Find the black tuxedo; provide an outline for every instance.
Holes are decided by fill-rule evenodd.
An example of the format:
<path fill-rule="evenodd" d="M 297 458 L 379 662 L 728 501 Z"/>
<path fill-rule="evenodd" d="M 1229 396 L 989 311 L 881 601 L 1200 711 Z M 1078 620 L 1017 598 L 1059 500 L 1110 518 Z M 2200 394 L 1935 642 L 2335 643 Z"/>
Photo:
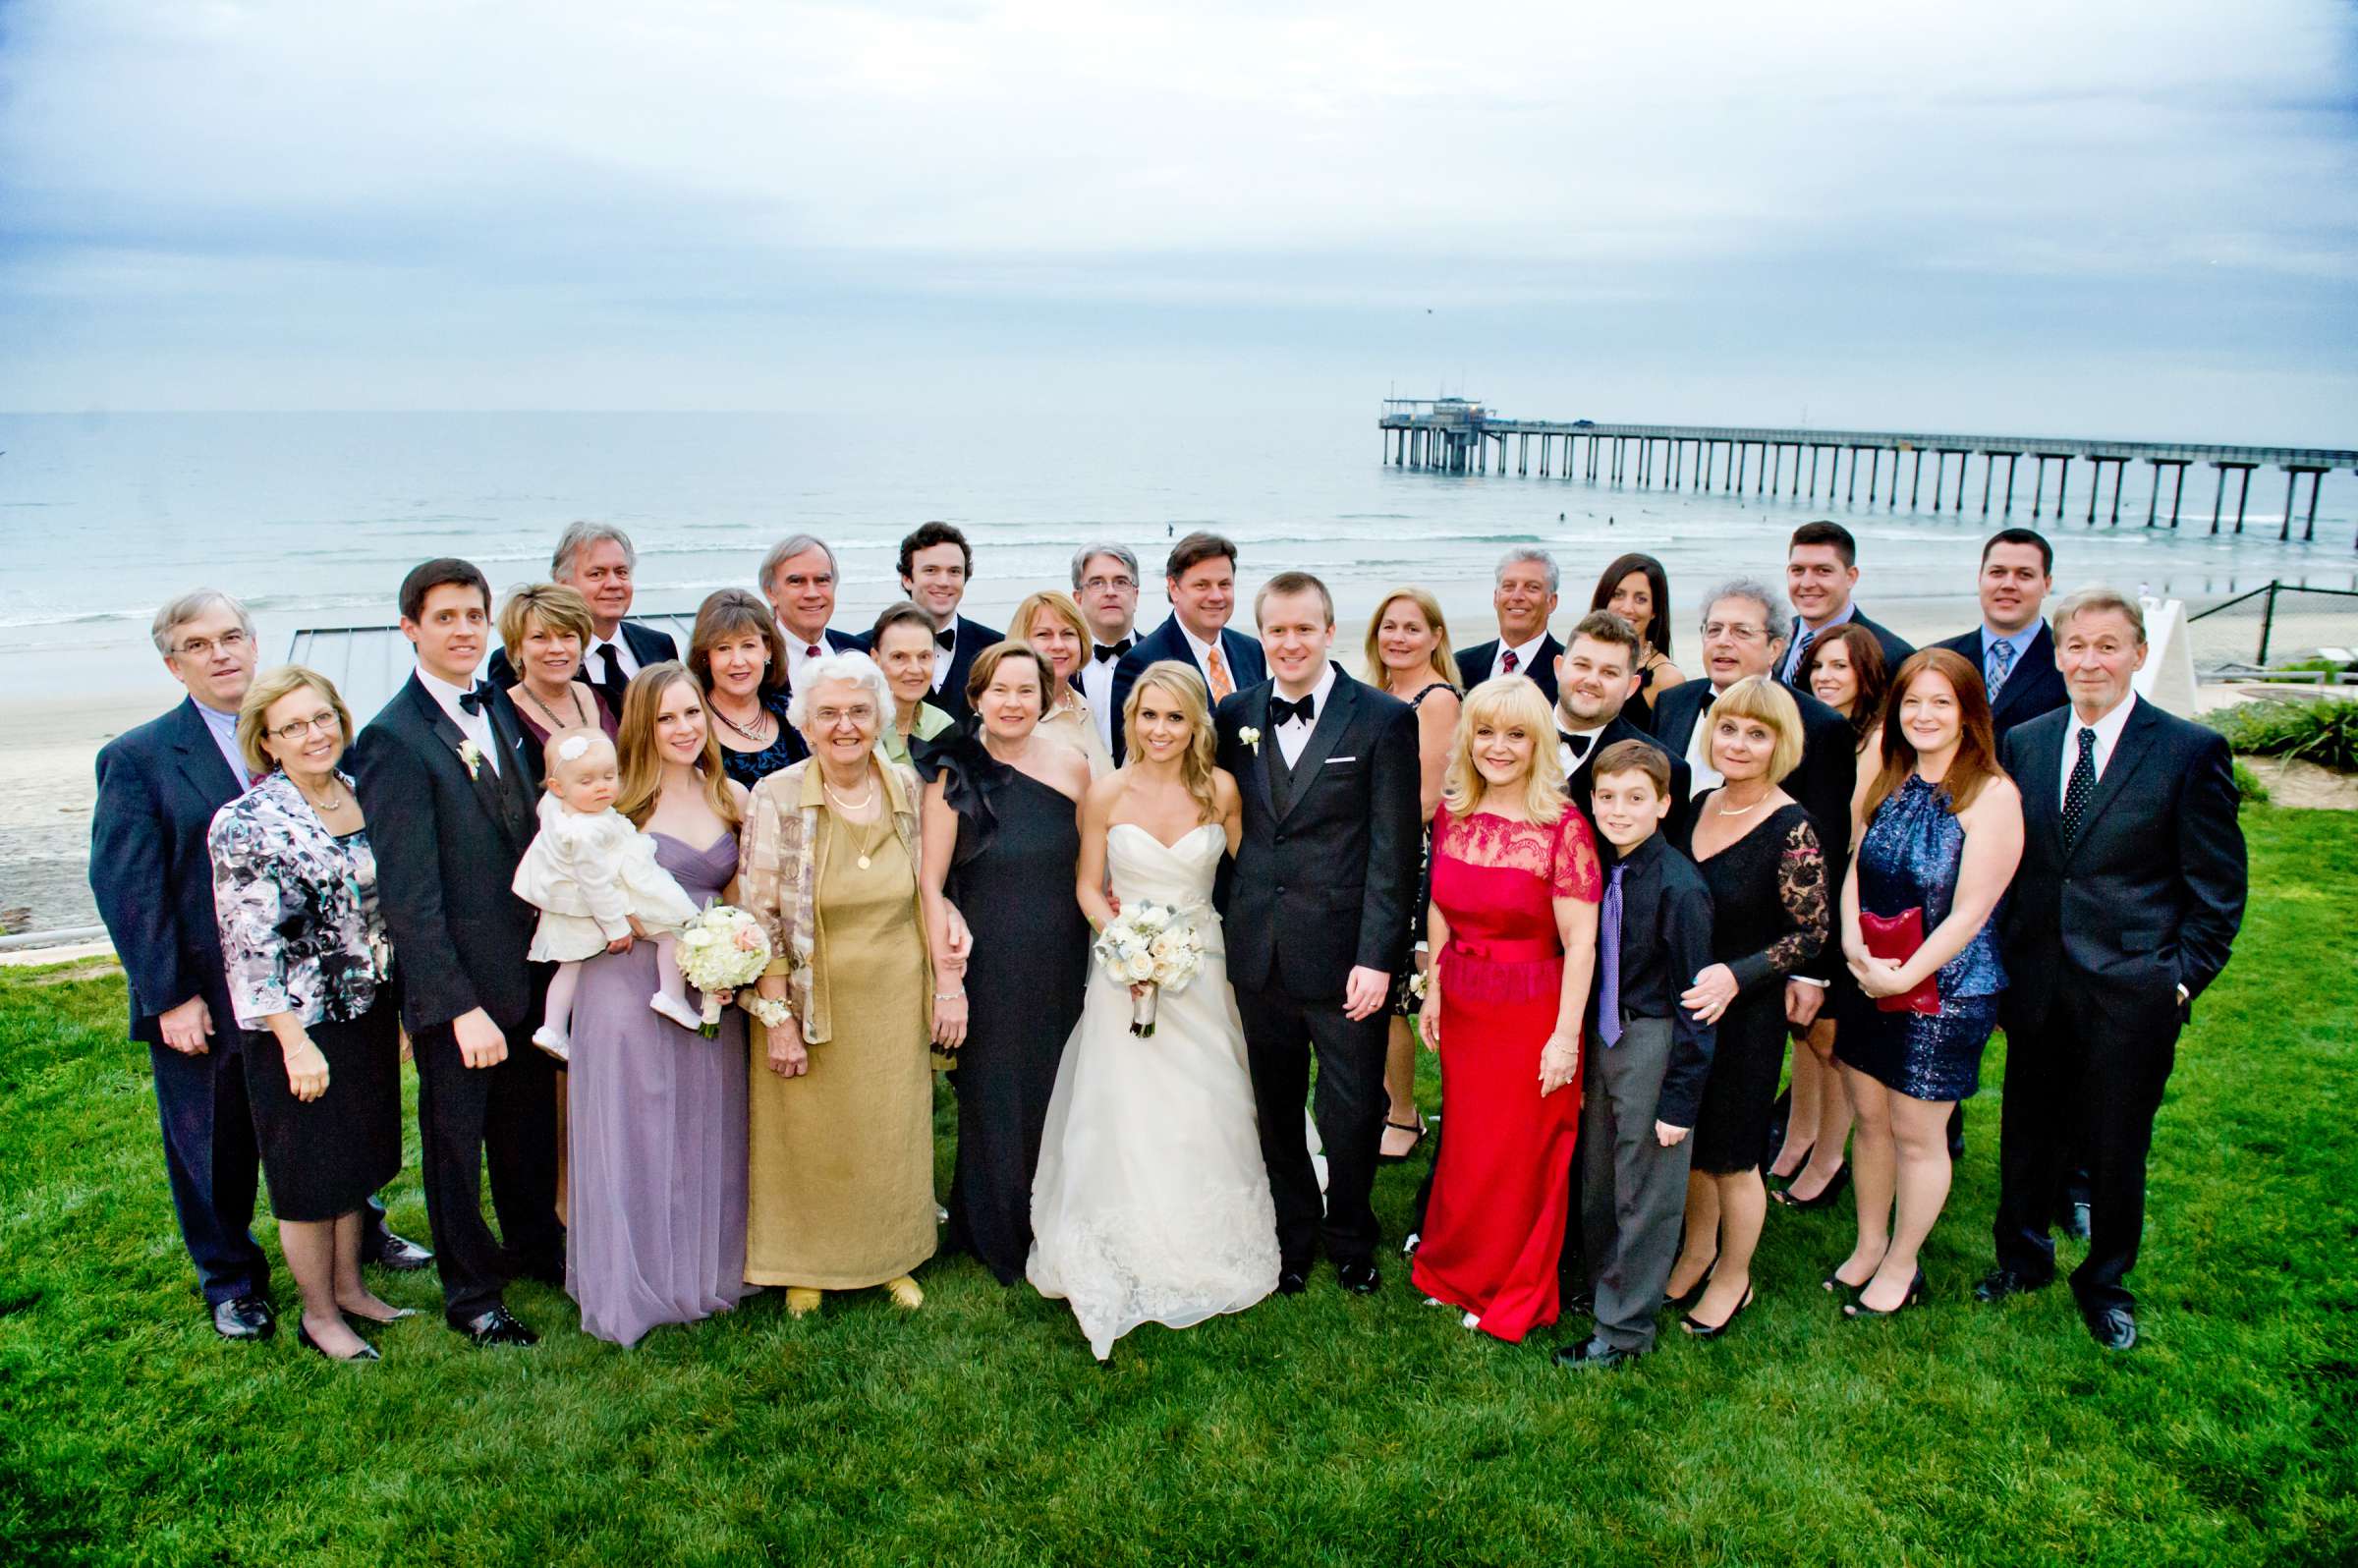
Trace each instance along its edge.
<path fill-rule="evenodd" d="M 1321 1234 L 1328 1257 L 1339 1263 L 1371 1259 L 1380 1234 L 1370 1202 L 1386 1101 L 1382 1083 L 1389 1018 L 1382 1007 L 1362 1021 L 1346 1018 L 1343 1005 L 1350 971 L 1359 966 L 1393 975 L 1408 947 L 1420 845 L 1418 730 L 1413 708 L 1333 667 L 1333 681 L 1299 758 L 1289 768 L 1268 712 L 1274 686 L 1265 681 L 1239 690 L 1217 712 L 1218 761 L 1238 780 L 1244 826 L 1224 914 L 1228 972 L 1243 1022 L 1284 1268 L 1306 1273 Z M 1319 1066 L 1315 1113 L 1330 1167 L 1323 1207 L 1300 1123 L 1314 1046 Z M 1247 727 L 1261 732 L 1254 745 L 1240 738 Z"/>
<path fill-rule="evenodd" d="M 1209 674 L 1195 658 L 1183 628 L 1174 614 L 1152 632 L 1138 639 L 1116 663 L 1109 694 L 1112 729 L 1112 756 L 1118 764 L 1127 758 L 1122 715 L 1130 691 L 1146 668 L 1160 660 L 1175 660 L 1193 667 L 1209 688 Z M 1236 695 L 1268 679 L 1261 644 L 1231 629 L 1222 628 L 1218 642 Z"/>
<path fill-rule="evenodd" d="M 1857 757 L 1850 724 L 1840 713 L 1808 693 L 1787 689 L 1799 707 L 1804 733 L 1804 757 L 1794 773 L 1784 780 L 1782 788 L 1809 812 L 1825 857 L 1830 885 L 1837 885 L 1847 864 L 1851 803 L 1856 780 Z M 1677 757 L 1686 758 L 1697 723 L 1716 696 L 1707 678 L 1689 679 L 1661 695 L 1655 706 L 1654 736 Z M 1819 968 L 1841 968 L 1831 957 L 1821 961 Z"/>
<path fill-rule="evenodd" d="M 675 640 L 670 634 L 627 619 L 619 624 L 617 639 L 629 648 L 642 669 L 680 657 Z M 606 682 L 601 660 L 593 664 L 585 648 L 584 664 L 576 679 L 592 686 L 605 697 L 612 711 L 619 717 L 628 681 L 617 684 Z M 503 647 L 494 647 L 483 671 L 483 678 L 504 691 L 520 682 Z"/>
<path fill-rule="evenodd" d="M 2049 627 L 2042 623 L 2026 650 L 2019 656 L 1991 704 L 1995 739 L 2001 744 L 2018 725 L 2062 706 L 2069 700 Z M 1962 635 L 1932 645 L 1958 653 L 1987 679 L 1982 630 L 1978 627 Z"/>
<path fill-rule="evenodd" d="M 1684 838 L 1674 831 L 1686 820 L 1691 804 L 1692 771 L 1685 759 L 1653 735 L 1632 722 L 1626 708 L 1594 738 L 1584 756 L 1567 776 L 1566 793 L 1595 830 L 1596 822 L 1593 804 L 1595 760 L 1605 748 L 1626 740 L 1642 741 L 1663 755 L 1670 764 L 1672 809 L 1656 831 L 1668 836 Z M 1594 833 L 1600 854 L 1609 857 L 1613 852 L 1600 833 Z M 1559 738 L 1568 740 L 1563 712 L 1556 713 Z"/>
<path fill-rule="evenodd" d="M 1552 709 L 1559 699 L 1555 662 L 1566 649 L 1549 632 L 1544 634 L 1538 653 L 1530 665 L 1514 672 L 1528 676 L 1539 685 Z M 1455 657 L 1463 688 L 1469 691 L 1491 676 L 1492 666 L 1500 651 L 1500 639 L 1493 640 L 1457 652 Z"/>
<path fill-rule="evenodd" d="M 2135 1260 L 2142 1233 L 2145 1172 L 2153 1122 L 2192 1002 L 2223 969 L 2242 917 L 2248 876 L 2229 750 L 2223 737 L 2138 699 L 2088 802 L 2077 840 L 2064 846 L 2061 810 L 2064 747 L 2077 722 L 2068 707 L 2024 723 L 2009 736 L 2000 753 L 2023 797 L 2024 849 L 2002 918 L 2003 958 L 2010 983 L 2000 1007 L 2008 1041 L 2001 1128 L 2001 1190 L 1994 1235 L 1999 1264 L 2036 1281 L 2054 1270 L 2048 1219 L 2060 1179 L 2076 1153 L 2085 1152 L 2091 1173 L 2091 1250 L 2070 1282 L 2087 1312 L 2131 1305 L 2123 1280 Z"/>
<path fill-rule="evenodd" d="M 1887 673 L 1895 673 L 1900 663 L 1916 650 L 1912 644 L 1855 608 L 1846 624 L 1857 626 L 1867 631 L 1879 644 Z M 1787 651 L 1780 656 L 1777 668 L 1779 681 L 1784 681 L 1783 671 L 1792 657 L 1792 648 L 1801 637 L 1803 629 L 1800 619 L 1796 617 L 1789 622 L 1784 634 L 1787 644 Z"/>
<path fill-rule="evenodd" d="M 504 692 L 491 695 L 485 708 L 500 759 L 497 771 L 483 758 L 472 775 L 459 751 L 466 737 L 415 676 L 362 732 L 351 764 L 379 869 L 379 897 L 394 948 L 419 1077 L 423 1185 L 450 1320 L 460 1324 L 492 1308 L 518 1264 L 538 1271 L 563 1267 L 563 1232 L 555 1217 L 555 1105 L 552 1062 L 528 1041 L 545 977 L 526 960 L 537 914 L 510 890 L 515 868 L 534 833 L 541 761 Z M 454 1020 L 479 1006 L 509 1037 L 507 1059 L 491 1068 L 466 1068 L 455 1038 Z M 494 1240 L 480 1210 L 479 1174 L 486 1158 L 504 1243 Z"/>
<path fill-rule="evenodd" d="M 148 1043 L 171 1194 L 182 1235 L 209 1305 L 267 1292 L 270 1265 L 251 1232 L 260 1167 L 235 1017 L 228 994 L 215 912 L 208 833 L 213 814 L 243 790 L 192 698 L 165 714 L 111 741 L 97 756 L 89 871 L 91 891 L 127 976 L 132 1039 Z M 159 1015 L 197 995 L 203 997 L 215 1028 L 205 1054 L 187 1057 L 162 1043 Z"/>

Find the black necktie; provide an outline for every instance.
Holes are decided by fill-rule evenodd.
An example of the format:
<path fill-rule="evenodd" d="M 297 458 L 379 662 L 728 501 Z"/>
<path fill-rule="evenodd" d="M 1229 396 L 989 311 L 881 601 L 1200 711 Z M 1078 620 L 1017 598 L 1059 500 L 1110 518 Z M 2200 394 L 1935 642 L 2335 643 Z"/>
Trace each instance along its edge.
<path fill-rule="evenodd" d="M 478 681 L 460 695 L 458 700 L 462 708 L 471 715 L 479 715 L 483 710 L 488 693 L 488 688 Z"/>
<path fill-rule="evenodd" d="M 620 712 L 624 694 L 628 684 L 621 668 L 618 651 L 614 644 L 609 642 L 598 648 L 597 652 L 605 670 L 602 685 L 616 712 Z"/>
<path fill-rule="evenodd" d="M 1307 725 L 1315 722 L 1315 693 L 1292 701 L 1271 695 L 1269 705 L 1269 716 L 1272 727 L 1279 727 L 1296 717 Z"/>
<path fill-rule="evenodd" d="M 1128 651 L 1133 644 L 1133 639 L 1126 637 L 1111 643 L 1100 643 L 1095 645 L 1094 655 L 1096 661 L 1109 661 L 1116 660 Z"/>
<path fill-rule="evenodd" d="M 944 629 L 936 633 L 935 640 L 937 646 L 943 650 L 953 650 L 955 640 L 955 629 Z"/>
<path fill-rule="evenodd" d="M 2095 761 L 2096 735 L 2093 729 L 2083 726 L 2078 728 L 2078 754 L 2065 789 L 2061 828 L 2063 843 L 2067 851 L 2072 848 L 2080 832 L 2084 816 L 2097 780 Z"/>

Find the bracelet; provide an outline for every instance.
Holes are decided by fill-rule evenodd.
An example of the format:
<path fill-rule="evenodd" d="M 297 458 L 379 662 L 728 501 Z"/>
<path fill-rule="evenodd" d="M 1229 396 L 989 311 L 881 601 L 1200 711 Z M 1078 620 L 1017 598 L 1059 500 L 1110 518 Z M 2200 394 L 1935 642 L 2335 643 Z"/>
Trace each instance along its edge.
<path fill-rule="evenodd" d="M 938 1002 L 945 1002 L 951 1000 L 963 999 L 966 994 L 963 989 L 947 993 L 939 992 L 933 993 L 933 999 Z"/>

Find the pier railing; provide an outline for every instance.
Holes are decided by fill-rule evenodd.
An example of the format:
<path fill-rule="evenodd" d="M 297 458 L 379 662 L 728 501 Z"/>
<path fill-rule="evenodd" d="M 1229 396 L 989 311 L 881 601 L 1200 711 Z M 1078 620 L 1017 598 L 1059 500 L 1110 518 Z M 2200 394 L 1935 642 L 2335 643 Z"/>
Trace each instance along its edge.
<path fill-rule="evenodd" d="M 2286 661 L 2322 656 L 2334 663 L 2347 664 L 2358 651 L 2358 591 L 2315 588 L 2275 581 L 2188 616 L 2190 647 L 2197 666 L 2207 674 L 2267 669 L 2273 654 Z M 2329 671 L 2324 684 L 2336 684 Z"/>

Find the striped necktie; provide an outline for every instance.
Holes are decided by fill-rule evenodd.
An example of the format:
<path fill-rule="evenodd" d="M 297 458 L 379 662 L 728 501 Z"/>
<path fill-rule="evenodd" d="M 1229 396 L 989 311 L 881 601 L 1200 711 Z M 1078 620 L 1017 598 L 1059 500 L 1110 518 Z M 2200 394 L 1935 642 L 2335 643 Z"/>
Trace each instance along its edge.
<path fill-rule="evenodd" d="M 2016 653 L 2013 644 L 2006 640 L 1999 640 L 1991 644 L 1986 653 L 1986 679 L 1989 697 L 1993 700 L 2009 675 Z"/>

